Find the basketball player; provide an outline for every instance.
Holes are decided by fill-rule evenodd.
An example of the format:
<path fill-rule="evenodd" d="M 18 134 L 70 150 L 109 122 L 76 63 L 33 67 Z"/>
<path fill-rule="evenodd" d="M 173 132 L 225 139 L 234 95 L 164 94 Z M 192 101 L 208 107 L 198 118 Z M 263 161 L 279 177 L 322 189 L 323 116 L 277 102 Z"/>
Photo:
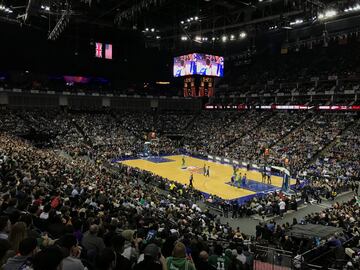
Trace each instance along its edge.
<path fill-rule="evenodd" d="M 185 158 L 186 157 L 182 156 L 182 166 L 180 167 L 184 168 L 185 166 Z"/>
<path fill-rule="evenodd" d="M 262 183 L 265 183 L 266 175 L 267 175 L 265 170 L 261 172 L 262 178 Z"/>
<path fill-rule="evenodd" d="M 189 188 L 193 188 L 193 173 L 191 173 L 189 181 Z"/>
<path fill-rule="evenodd" d="M 271 177 L 271 172 L 268 172 L 267 177 L 267 184 L 271 184 L 270 185 L 272 184 Z"/>
<path fill-rule="evenodd" d="M 231 185 L 234 186 L 235 184 L 236 174 L 232 174 L 231 179 Z"/>
<path fill-rule="evenodd" d="M 242 178 L 242 186 L 246 186 L 247 182 L 247 177 L 246 172 Z"/>
<path fill-rule="evenodd" d="M 206 170 L 207 172 L 206 168 L 206 164 L 204 162 L 203 171 L 203 175 L 206 176 Z"/>
<path fill-rule="evenodd" d="M 233 174 L 235 174 L 236 176 L 237 171 L 237 167 L 234 163 L 233 166 Z"/>
<path fill-rule="evenodd" d="M 237 183 L 237 187 L 241 188 L 239 187 L 241 187 L 241 183 L 242 175 L 240 171 L 238 175 L 237 176 L 237 180 L 236 178 Z"/>
<path fill-rule="evenodd" d="M 206 177 L 210 177 L 210 174 L 209 176 L 210 172 L 210 166 L 208 166 L 206 172 Z"/>

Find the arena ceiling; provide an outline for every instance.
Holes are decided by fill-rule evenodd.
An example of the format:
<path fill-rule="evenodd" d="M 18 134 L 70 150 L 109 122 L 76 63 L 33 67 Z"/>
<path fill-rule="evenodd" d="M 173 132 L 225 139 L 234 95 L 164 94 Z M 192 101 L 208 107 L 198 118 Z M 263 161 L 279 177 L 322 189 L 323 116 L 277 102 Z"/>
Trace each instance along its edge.
<path fill-rule="evenodd" d="M 347 0 L 338 1 L 326 0 L 219 0 L 56 0 L 0 0 L 0 4 L 3 8 L 0 12 L 0 18 L 4 21 L 25 24 L 51 32 L 62 15 L 68 10 L 69 24 L 76 24 L 83 27 L 80 28 L 105 27 L 141 33 L 146 38 L 150 40 L 170 40 L 183 41 L 188 40 L 200 43 L 220 41 L 220 37 L 225 34 L 230 36 L 234 35 L 234 39 L 241 39 L 240 33 L 257 33 L 270 30 L 294 27 L 294 22 L 313 23 L 318 14 L 327 10 L 333 9 L 339 12 L 355 5 L 357 1 Z"/>

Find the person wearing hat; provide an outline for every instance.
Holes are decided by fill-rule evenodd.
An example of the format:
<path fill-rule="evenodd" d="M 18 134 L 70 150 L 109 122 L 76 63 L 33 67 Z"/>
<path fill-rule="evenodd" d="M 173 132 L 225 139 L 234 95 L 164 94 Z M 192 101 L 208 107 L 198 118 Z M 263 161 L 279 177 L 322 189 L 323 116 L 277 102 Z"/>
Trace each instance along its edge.
<path fill-rule="evenodd" d="M 135 265 L 134 269 L 132 270 L 140 270 L 144 269 L 151 270 L 166 270 L 166 261 L 164 257 L 162 255 L 159 247 L 155 244 L 149 244 L 145 247 L 144 252 L 144 260 Z"/>
<path fill-rule="evenodd" d="M 172 270 L 176 270 L 174 269 L 181 270 L 195 270 L 195 267 L 190 256 L 190 259 L 187 258 L 186 249 L 185 245 L 181 242 L 177 242 L 174 247 L 173 249 L 172 256 L 167 258 L 166 261 L 167 265 L 167 269 Z"/>
<path fill-rule="evenodd" d="M 139 253 L 138 250 L 138 243 L 143 239 L 136 239 L 136 235 L 134 230 L 124 230 L 121 234 L 121 236 L 125 239 L 124 250 L 122 254 L 126 259 L 130 260 L 130 262 L 136 262 L 138 258 Z"/>

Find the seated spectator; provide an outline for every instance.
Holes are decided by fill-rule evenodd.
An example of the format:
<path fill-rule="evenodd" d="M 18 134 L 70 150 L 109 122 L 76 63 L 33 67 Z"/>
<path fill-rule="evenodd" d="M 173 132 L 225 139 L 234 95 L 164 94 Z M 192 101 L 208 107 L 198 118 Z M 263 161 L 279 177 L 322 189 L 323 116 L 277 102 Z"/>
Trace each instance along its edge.
<path fill-rule="evenodd" d="M 223 253 L 223 248 L 220 244 L 216 244 L 214 248 L 214 254 L 210 256 L 209 261 L 210 264 L 217 268 L 222 267 L 220 268 L 226 270 L 229 269 L 230 261 L 230 259 L 226 256 Z"/>
<path fill-rule="evenodd" d="M 87 254 L 90 258 L 101 252 L 105 247 L 104 240 L 100 237 L 98 237 L 99 226 L 95 224 L 92 224 L 89 229 L 84 235 L 81 242 L 82 246 L 86 249 Z"/>
<path fill-rule="evenodd" d="M 63 249 L 65 258 L 63 259 L 62 264 L 63 269 L 70 270 L 84 270 L 85 268 L 80 259 L 79 258 L 81 254 L 81 250 L 78 244 L 75 236 L 71 234 L 65 234 L 58 242 L 58 243 Z"/>
<path fill-rule="evenodd" d="M 144 252 L 144 260 L 135 265 L 134 270 L 140 270 L 144 269 L 155 270 L 166 270 L 166 261 L 164 257 L 162 255 L 159 247 L 155 244 L 149 244 L 145 247 Z"/>
<path fill-rule="evenodd" d="M 177 242 L 174 247 L 173 249 L 172 256 L 167 258 L 166 261 L 167 265 L 167 269 L 190 270 L 195 270 L 195 267 L 192 261 L 187 258 L 186 252 L 186 248 L 184 244 L 180 242 Z"/>
<path fill-rule="evenodd" d="M 8 235 L 11 230 L 11 223 L 8 217 L 9 216 L 0 216 L 0 239 L 3 239 L 7 240 L 9 236 L 10 235 Z"/>
<path fill-rule="evenodd" d="M 36 254 L 33 258 L 33 270 L 60 270 L 62 265 L 61 263 L 64 257 L 62 252 L 60 248 L 56 246 L 52 246 L 43 250 Z"/>
<path fill-rule="evenodd" d="M 3 267 L 4 270 L 13 270 L 26 269 L 26 267 L 30 267 L 32 263 L 32 256 L 36 255 L 37 249 L 37 240 L 34 238 L 26 238 L 21 241 L 19 245 L 19 253 L 15 256 L 11 258 L 8 259 L 6 263 Z"/>
<path fill-rule="evenodd" d="M 98 270 L 111 270 L 115 268 L 116 264 L 116 260 L 115 253 L 109 248 L 105 248 L 96 256 L 95 265 L 95 269 Z"/>
<path fill-rule="evenodd" d="M 20 211 L 16 208 L 17 204 L 18 203 L 16 198 L 11 198 L 9 202 L 8 207 L 2 212 L 8 216 L 12 224 L 14 224 L 18 218 L 19 216 Z"/>
<path fill-rule="evenodd" d="M 112 238 L 111 243 L 111 244 L 116 256 L 116 268 L 114 269 L 121 270 L 131 270 L 131 265 L 130 260 L 129 260 L 122 255 L 122 254 L 124 251 L 124 246 L 125 240 L 122 236 L 116 235 Z"/>
<path fill-rule="evenodd" d="M 139 254 L 138 253 L 138 241 L 141 239 L 135 239 L 135 232 L 132 230 L 126 230 L 122 232 L 122 236 L 125 240 L 124 246 L 124 250 L 122 254 L 122 255 L 132 263 L 132 262 L 136 262 Z"/>
<path fill-rule="evenodd" d="M 10 243 L 8 241 L 4 239 L 0 239 L 0 265 L 3 265 L 6 261 L 8 257 L 9 256 L 6 256 L 11 247 Z"/>
<path fill-rule="evenodd" d="M 23 222 L 16 222 L 12 227 L 8 240 L 10 242 L 12 250 L 14 252 L 14 256 L 18 251 L 20 242 L 26 238 L 27 238 L 27 231 L 26 224 Z"/>
<path fill-rule="evenodd" d="M 210 264 L 209 263 L 208 261 L 209 257 L 208 253 L 205 251 L 201 251 L 199 255 L 199 261 L 196 265 L 196 269 L 199 270 L 216 270 L 217 268 Z"/>

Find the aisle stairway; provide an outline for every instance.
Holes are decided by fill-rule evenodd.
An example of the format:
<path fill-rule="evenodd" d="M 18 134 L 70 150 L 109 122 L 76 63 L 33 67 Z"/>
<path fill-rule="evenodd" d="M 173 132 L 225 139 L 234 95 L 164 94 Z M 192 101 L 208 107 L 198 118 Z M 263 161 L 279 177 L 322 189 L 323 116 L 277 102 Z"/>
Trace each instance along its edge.
<path fill-rule="evenodd" d="M 315 162 L 319 157 L 328 152 L 329 149 L 337 143 L 338 138 L 348 130 L 360 123 L 360 118 L 359 118 L 352 122 L 348 122 L 348 123 L 345 128 L 340 131 L 334 138 L 333 140 L 326 145 L 325 146 L 323 149 L 314 154 L 312 158 L 307 164 L 311 164 Z"/>
<path fill-rule="evenodd" d="M 90 146 L 93 146 L 92 139 L 86 134 L 84 130 L 77 122 L 78 121 L 71 121 L 72 124 L 76 129 L 83 137 L 84 138 L 84 142 Z"/>
<path fill-rule="evenodd" d="M 274 116 L 276 114 L 274 113 L 269 113 L 269 115 L 263 119 L 253 127 L 252 128 L 251 130 L 248 130 L 244 132 L 235 138 L 227 142 L 224 146 L 224 148 L 227 148 L 237 142 L 250 132 L 263 125 L 262 124 L 264 123 Z M 246 113 L 244 114 L 242 114 L 241 117 L 246 117 Z"/>

